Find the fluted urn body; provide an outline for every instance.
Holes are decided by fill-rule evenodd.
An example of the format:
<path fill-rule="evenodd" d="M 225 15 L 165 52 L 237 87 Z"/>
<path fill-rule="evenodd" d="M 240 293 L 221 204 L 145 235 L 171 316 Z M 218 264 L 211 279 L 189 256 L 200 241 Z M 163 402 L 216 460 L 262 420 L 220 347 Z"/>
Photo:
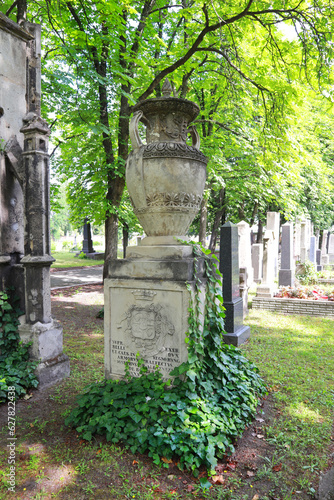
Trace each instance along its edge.
<path fill-rule="evenodd" d="M 205 185 L 207 159 L 199 150 L 200 143 L 198 134 L 194 126 L 189 126 L 199 113 L 199 109 L 197 105 L 185 99 L 170 97 L 148 99 L 139 103 L 134 107 L 134 114 L 130 124 L 130 136 L 133 149 L 129 156 L 126 171 L 126 180 L 128 189 L 135 212 L 147 236 L 185 236 L 192 221 L 199 210 Z M 139 120 L 146 126 L 146 144 L 142 143 L 138 131 Z M 188 133 L 192 138 L 192 146 L 186 143 Z"/>

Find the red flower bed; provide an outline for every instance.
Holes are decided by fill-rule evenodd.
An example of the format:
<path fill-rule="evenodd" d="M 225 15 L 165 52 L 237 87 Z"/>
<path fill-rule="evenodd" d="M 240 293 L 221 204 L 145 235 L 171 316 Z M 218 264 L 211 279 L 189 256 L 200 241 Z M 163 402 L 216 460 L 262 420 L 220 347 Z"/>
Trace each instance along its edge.
<path fill-rule="evenodd" d="M 286 287 L 280 287 L 280 288 L 275 295 L 275 297 L 280 298 L 292 298 L 314 300 L 323 300 L 334 301 L 334 289 L 328 293 L 324 292 L 320 287 L 315 285 L 310 286 Z"/>

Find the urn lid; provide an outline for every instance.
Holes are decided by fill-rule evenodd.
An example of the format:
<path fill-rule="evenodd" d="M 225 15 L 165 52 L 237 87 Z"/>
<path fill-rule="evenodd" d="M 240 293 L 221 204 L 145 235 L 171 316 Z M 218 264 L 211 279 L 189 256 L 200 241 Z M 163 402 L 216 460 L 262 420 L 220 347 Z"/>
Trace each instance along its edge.
<path fill-rule="evenodd" d="M 194 120 L 198 115 L 200 110 L 197 104 L 193 102 L 183 98 L 170 97 L 172 89 L 167 77 L 162 88 L 163 97 L 151 98 L 137 103 L 133 108 L 133 112 L 142 111 L 145 116 L 156 114 L 178 113 L 185 115 L 187 119 L 188 123 Z"/>

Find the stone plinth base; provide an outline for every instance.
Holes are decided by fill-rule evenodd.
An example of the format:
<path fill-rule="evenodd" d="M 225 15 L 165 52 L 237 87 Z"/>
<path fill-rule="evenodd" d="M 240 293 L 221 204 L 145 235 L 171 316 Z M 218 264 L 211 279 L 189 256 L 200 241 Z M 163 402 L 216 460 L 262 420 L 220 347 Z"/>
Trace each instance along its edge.
<path fill-rule="evenodd" d="M 244 343 L 250 336 L 250 327 L 245 325 L 242 326 L 242 327 L 238 329 L 233 333 L 224 333 L 223 335 L 225 343 L 230 344 L 231 344 L 237 347 Z"/>
<path fill-rule="evenodd" d="M 226 333 L 223 334 L 224 340 L 227 344 L 231 344 L 236 346 L 240 345 L 248 339 L 250 335 L 250 327 L 243 325 L 243 298 L 238 298 L 230 302 L 224 302 L 224 306 L 226 311 L 225 324 L 225 329 Z"/>
<path fill-rule="evenodd" d="M 150 371 L 158 367 L 165 379 L 169 378 L 169 373 L 176 367 L 187 360 L 188 354 L 185 338 L 188 329 L 189 301 L 195 290 L 195 277 L 194 260 L 191 248 L 184 246 L 156 246 L 145 245 L 127 248 L 127 259 L 114 261 L 109 266 L 109 276 L 104 282 L 105 303 L 104 312 L 105 358 L 105 378 L 122 379 L 125 374 L 125 363 L 129 362 L 130 375 L 138 376 L 139 372 L 136 356 L 142 358 Z M 204 291 L 205 280 L 201 280 Z"/>
<path fill-rule="evenodd" d="M 334 264 L 334 254 L 328 254 L 329 264 Z"/>
<path fill-rule="evenodd" d="M 293 286 L 294 284 L 295 274 L 294 276 L 294 271 L 290 269 L 280 269 L 279 272 L 279 286 Z"/>
<path fill-rule="evenodd" d="M 265 284 L 262 284 L 257 287 L 256 296 L 256 297 L 265 298 L 271 298 L 273 295 L 274 291 L 273 286 Z"/>
<path fill-rule="evenodd" d="M 19 330 L 21 340 L 25 343 L 32 342 L 30 353 L 31 358 L 35 360 L 41 360 L 36 370 L 37 377 L 39 381 L 39 388 L 54 384 L 69 376 L 70 372 L 69 359 L 62 351 L 63 341 L 63 331 L 59 321 L 53 320 L 52 322 L 45 324 L 39 322 L 32 325 L 24 323 L 20 325 Z"/>

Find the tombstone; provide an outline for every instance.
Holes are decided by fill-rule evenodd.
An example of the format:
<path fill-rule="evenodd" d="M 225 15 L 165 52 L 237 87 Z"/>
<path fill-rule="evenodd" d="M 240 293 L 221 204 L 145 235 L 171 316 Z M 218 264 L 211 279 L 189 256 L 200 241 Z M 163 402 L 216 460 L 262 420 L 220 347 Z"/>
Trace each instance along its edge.
<path fill-rule="evenodd" d="M 265 298 L 271 298 L 273 294 L 275 286 L 274 287 L 275 273 L 275 259 L 276 243 L 274 244 L 274 235 L 272 230 L 266 230 L 263 239 L 263 279 L 261 284 L 257 288 L 256 297 Z"/>
<path fill-rule="evenodd" d="M 319 249 L 317 249 L 316 252 L 316 268 L 317 272 L 323 270 L 323 267 L 321 263 L 322 261 L 322 251 Z"/>
<path fill-rule="evenodd" d="M 263 274 L 263 244 L 259 244 L 255 243 L 252 246 L 251 250 L 253 274 L 254 278 L 254 282 L 259 283 L 261 283 Z"/>
<path fill-rule="evenodd" d="M 300 250 L 300 262 L 303 263 L 309 260 L 309 245 L 310 241 L 309 226 L 309 220 L 303 219 L 301 222 L 301 229 Z"/>
<path fill-rule="evenodd" d="M 88 218 L 85 218 L 84 222 L 83 231 L 83 244 L 82 251 L 86 254 L 92 254 L 95 252 L 93 246 L 92 241 L 91 230 L 91 226 L 89 222 L 88 223 Z"/>
<path fill-rule="evenodd" d="M 294 282 L 295 266 L 293 255 L 293 224 L 288 222 L 282 225 L 281 255 L 281 268 L 279 271 L 279 286 L 293 286 Z"/>
<path fill-rule="evenodd" d="M 271 251 L 273 252 L 274 266 L 274 278 L 278 277 L 278 262 L 279 248 L 280 226 L 280 214 L 277 212 L 267 212 L 266 230 L 272 231 L 273 237 L 271 245 Z"/>
<path fill-rule="evenodd" d="M 330 231 L 328 231 L 326 245 L 326 254 L 330 253 L 329 252 L 329 245 L 330 235 L 331 235 Z"/>
<path fill-rule="evenodd" d="M 327 254 L 321 256 L 321 265 L 324 267 L 329 265 L 329 255 Z"/>
<path fill-rule="evenodd" d="M 223 295 L 225 311 L 225 331 L 224 338 L 225 342 L 238 346 L 246 340 L 250 335 L 250 327 L 243 325 L 244 307 L 243 299 L 240 295 L 239 286 L 239 263 L 238 240 L 238 227 L 230 222 L 226 222 L 221 228 L 220 245 L 220 270 L 223 276 Z"/>
<path fill-rule="evenodd" d="M 249 287 L 253 282 L 253 272 L 251 256 L 251 233 L 249 223 L 242 221 L 237 224 L 238 232 L 239 256 L 239 267 L 248 269 L 247 270 Z"/>
<path fill-rule="evenodd" d="M 40 387 L 50 385 L 69 375 L 69 359 L 62 351 L 62 328 L 59 322 L 52 319 L 51 312 L 50 285 L 50 266 L 54 259 L 50 256 L 49 205 L 49 164 L 48 145 L 49 129 L 47 124 L 40 116 L 40 82 L 41 78 L 40 45 L 40 26 L 26 22 L 18 25 L 0 13 L 0 36 L 1 58 L 0 90 L 1 94 L 0 111 L 0 187 L 0 273 L 1 289 L 14 285 L 16 293 L 20 299 L 21 307 L 24 311 L 19 329 L 22 342 L 32 342 L 30 353 L 32 359 L 40 360 L 36 373 Z"/>
<path fill-rule="evenodd" d="M 334 264 L 334 234 L 330 234 L 328 244 L 328 250 L 329 260 L 329 264 Z"/>
<path fill-rule="evenodd" d="M 323 255 L 327 254 L 327 244 L 328 230 L 324 230 L 323 233 L 321 248 L 322 254 Z"/>
<path fill-rule="evenodd" d="M 182 244 L 177 238 L 185 239 L 189 226 L 199 210 L 205 185 L 207 159 L 199 150 L 199 136 L 194 126 L 187 129 L 188 124 L 194 120 L 200 111 L 197 105 L 185 99 L 170 97 L 171 88 L 167 80 L 163 86 L 163 97 L 153 98 L 140 102 L 132 108 L 134 113 L 130 125 L 130 137 L 133 148 L 128 158 L 126 170 L 127 187 L 137 216 L 146 234 L 139 246 L 127 246 L 126 258 L 111 261 L 107 278 L 104 282 L 105 298 L 104 330 L 105 334 L 105 374 L 107 378 L 123 378 L 125 374 L 125 364 L 128 360 L 131 375 L 138 375 L 136 356 L 137 352 L 151 372 L 158 366 L 164 378 L 169 378 L 169 372 L 189 358 L 185 340 L 188 327 L 189 302 L 196 290 L 197 278 L 201 279 L 201 301 L 205 302 L 205 282 L 201 261 L 197 263 L 191 246 Z M 141 142 L 138 127 L 139 120 L 146 126 L 146 145 Z M 188 132 L 192 138 L 192 147 L 185 144 Z"/>
<path fill-rule="evenodd" d="M 301 224 L 299 220 L 297 220 L 294 226 L 294 230 L 293 247 L 293 255 L 295 263 L 300 260 L 301 246 L 300 248 L 301 242 Z"/>
<path fill-rule="evenodd" d="M 311 236 L 310 239 L 309 259 L 309 260 L 314 266 L 315 268 L 316 264 L 316 236 Z"/>

